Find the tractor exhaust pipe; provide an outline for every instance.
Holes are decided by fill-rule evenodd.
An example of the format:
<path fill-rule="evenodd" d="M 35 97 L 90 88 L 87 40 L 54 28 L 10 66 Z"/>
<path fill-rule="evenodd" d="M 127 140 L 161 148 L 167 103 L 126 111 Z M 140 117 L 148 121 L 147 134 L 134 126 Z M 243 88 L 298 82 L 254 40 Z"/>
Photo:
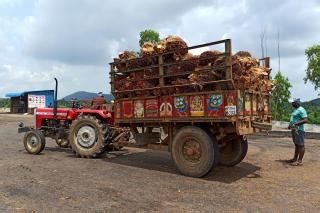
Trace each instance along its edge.
<path fill-rule="evenodd" d="M 54 78 L 55 82 L 55 94 L 54 98 L 53 113 L 53 114 L 55 118 L 57 114 L 58 102 L 57 98 L 58 86 L 58 82 L 57 78 Z"/>

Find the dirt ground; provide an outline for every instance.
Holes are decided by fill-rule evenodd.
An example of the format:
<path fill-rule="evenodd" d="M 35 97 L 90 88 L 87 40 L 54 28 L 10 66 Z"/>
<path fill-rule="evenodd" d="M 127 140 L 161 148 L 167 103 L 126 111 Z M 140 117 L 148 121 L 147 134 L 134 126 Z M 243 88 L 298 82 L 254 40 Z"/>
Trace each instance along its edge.
<path fill-rule="evenodd" d="M 255 137 L 250 138 L 248 155 L 243 162 L 233 168 L 219 167 L 215 169 L 207 176 L 201 179 L 190 178 L 178 174 L 170 158 L 170 153 L 131 148 L 121 153 L 109 155 L 100 159 L 84 159 L 76 158 L 70 150 L 58 148 L 53 141 L 48 140 L 45 150 L 39 155 L 30 155 L 25 152 L 22 142 L 22 135 L 17 134 L 17 125 L 20 120 L 30 124 L 34 121 L 31 116 L 0 115 L 0 144 L 2 148 L 0 155 L 0 212 L 33 212 L 110 212 L 154 211 L 179 212 L 183 211 L 228 212 L 238 211 L 247 212 L 320 212 L 320 145 L 318 140 L 306 140 L 306 153 L 304 165 L 299 167 L 293 167 L 282 162 L 292 156 L 293 146 L 290 138 L 277 138 Z"/>

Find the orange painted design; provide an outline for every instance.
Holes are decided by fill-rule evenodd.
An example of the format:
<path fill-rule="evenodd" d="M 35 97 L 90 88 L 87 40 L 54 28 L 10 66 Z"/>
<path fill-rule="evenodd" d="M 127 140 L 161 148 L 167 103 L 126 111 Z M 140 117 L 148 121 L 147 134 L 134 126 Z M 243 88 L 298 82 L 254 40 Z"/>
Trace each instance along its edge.
<path fill-rule="evenodd" d="M 145 117 L 148 118 L 155 118 L 159 117 L 159 106 L 158 99 L 149 99 L 145 100 Z"/>
<path fill-rule="evenodd" d="M 132 118 L 133 116 L 133 102 L 131 101 L 122 101 L 122 117 L 125 118 Z"/>
<path fill-rule="evenodd" d="M 173 97 L 171 96 L 164 96 L 160 98 L 160 104 L 159 109 L 160 117 L 172 117 L 173 109 Z"/>
<path fill-rule="evenodd" d="M 195 95 L 197 96 L 190 96 L 190 112 L 191 116 L 204 116 L 204 105 L 205 107 L 204 100 L 204 96 L 200 95 Z"/>

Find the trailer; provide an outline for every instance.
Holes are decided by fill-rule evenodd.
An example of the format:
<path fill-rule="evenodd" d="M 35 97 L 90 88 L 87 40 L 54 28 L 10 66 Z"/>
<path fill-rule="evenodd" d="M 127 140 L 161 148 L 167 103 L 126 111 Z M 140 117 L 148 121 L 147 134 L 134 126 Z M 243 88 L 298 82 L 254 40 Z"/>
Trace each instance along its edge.
<path fill-rule="evenodd" d="M 128 60 L 124 63 L 129 64 L 134 60 L 150 60 L 149 66 L 129 68 L 131 66 L 120 66 L 123 61 L 110 63 L 111 90 L 115 98 L 114 113 L 114 121 L 116 126 L 130 128 L 134 136 L 137 146 L 170 151 L 172 158 L 179 172 L 185 175 L 193 177 L 201 177 L 205 175 L 218 164 L 228 166 L 233 166 L 239 163 L 245 158 L 248 148 L 247 135 L 262 131 L 271 129 L 271 115 L 269 109 L 269 102 L 270 94 L 255 90 L 246 90 L 236 89 L 232 76 L 232 56 L 231 39 L 226 39 L 159 54 Z M 184 61 L 180 60 L 166 63 L 164 59 L 170 55 L 174 54 L 178 55 L 183 51 L 205 48 L 223 44 L 224 50 L 220 55 L 224 60 L 223 65 L 218 67 L 210 66 L 203 66 L 194 70 L 199 73 L 219 70 L 224 75 L 223 79 L 203 82 L 201 90 L 190 83 L 175 85 L 168 83 L 167 78 L 190 75 L 193 71 L 185 70 L 175 73 L 166 73 L 167 68 L 174 66 L 181 66 Z M 157 81 L 157 86 L 129 90 L 116 88 L 115 83 L 120 79 L 138 72 L 144 72 L 142 82 Z M 269 68 L 269 58 L 259 59 L 260 66 Z M 165 139 L 156 129 L 161 128 L 165 133 Z M 154 71 L 152 75 L 146 75 L 150 70 Z M 132 79 L 132 85 L 136 83 L 136 79 Z"/>

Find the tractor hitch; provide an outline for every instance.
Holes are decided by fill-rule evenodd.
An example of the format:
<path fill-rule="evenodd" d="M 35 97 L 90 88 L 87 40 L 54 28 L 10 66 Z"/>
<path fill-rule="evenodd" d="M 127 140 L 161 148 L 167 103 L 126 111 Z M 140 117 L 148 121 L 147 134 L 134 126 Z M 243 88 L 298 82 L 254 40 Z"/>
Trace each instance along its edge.
<path fill-rule="evenodd" d="M 23 133 L 31 131 L 33 128 L 28 126 L 24 126 L 24 124 L 22 121 L 18 126 L 18 133 Z"/>

